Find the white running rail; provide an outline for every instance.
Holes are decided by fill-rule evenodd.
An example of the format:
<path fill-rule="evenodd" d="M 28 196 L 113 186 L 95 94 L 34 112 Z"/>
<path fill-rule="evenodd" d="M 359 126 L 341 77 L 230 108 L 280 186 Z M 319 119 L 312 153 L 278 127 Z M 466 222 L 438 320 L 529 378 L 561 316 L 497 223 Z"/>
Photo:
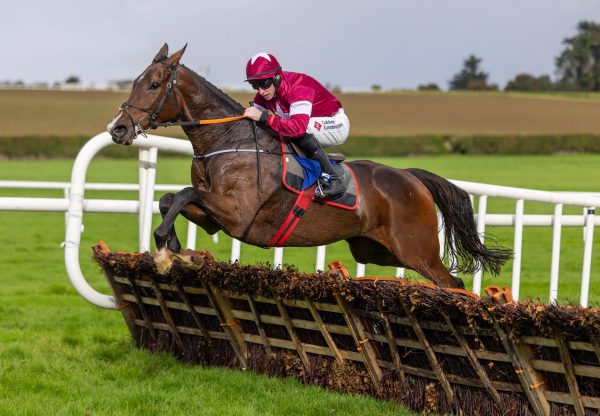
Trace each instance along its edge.
<path fill-rule="evenodd" d="M 53 211 L 66 213 L 65 262 L 68 275 L 74 287 L 89 302 L 104 308 L 116 308 L 114 299 L 93 289 L 82 274 L 79 262 L 79 250 L 83 212 L 127 213 L 138 214 L 140 251 L 150 250 L 152 215 L 159 213 L 158 202 L 153 199 L 155 191 L 178 191 L 187 185 L 161 185 L 155 183 L 157 151 L 173 152 L 191 156 L 193 152 L 189 141 L 152 135 L 134 141 L 133 146 L 139 148 L 139 184 L 86 183 L 85 179 L 89 163 L 99 151 L 113 143 L 108 133 L 101 133 L 90 140 L 80 151 L 73 165 L 71 182 L 40 182 L 0 181 L 0 188 L 60 189 L 64 191 L 65 198 L 22 198 L 0 197 L 0 210 Z M 549 192 L 460 181 L 451 181 L 478 199 L 476 220 L 478 233 L 483 237 L 486 226 L 514 226 L 514 257 L 512 275 L 512 291 L 515 299 L 519 299 L 522 235 L 524 226 L 553 227 L 553 234 L 549 302 L 557 302 L 561 230 L 563 226 L 584 228 L 584 248 L 580 298 L 580 304 L 586 307 L 588 303 L 594 226 L 600 225 L 600 218 L 595 216 L 595 207 L 600 205 L 600 196 L 591 193 Z M 84 199 L 84 190 L 118 190 L 139 192 L 139 200 Z M 488 197 L 506 198 L 515 200 L 515 214 L 487 214 Z M 554 205 L 554 215 L 524 215 L 525 201 L 543 202 Z M 324 270 L 326 247 L 321 245 L 317 250 L 315 270 Z M 196 226 L 190 222 L 188 227 L 187 248 L 195 248 Z M 240 261 L 241 243 L 233 239 L 231 251 L 231 261 Z M 562 215 L 564 205 L 583 207 L 583 215 Z M 274 267 L 281 267 L 283 260 L 283 248 L 274 248 Z M 481 290 L 481 271 L 474 274 L 473 291 L 479 294 Z M 357 263 L 356 276 L 365 275 L 365 265 Z M 403 276 L 404 269 L 398 268 L 395 274 L 399 277 Z M 440 226 L 440 241 L 444 240 L 443 230 Z M 440 255 L 444 254 L 442 246 Z"/>

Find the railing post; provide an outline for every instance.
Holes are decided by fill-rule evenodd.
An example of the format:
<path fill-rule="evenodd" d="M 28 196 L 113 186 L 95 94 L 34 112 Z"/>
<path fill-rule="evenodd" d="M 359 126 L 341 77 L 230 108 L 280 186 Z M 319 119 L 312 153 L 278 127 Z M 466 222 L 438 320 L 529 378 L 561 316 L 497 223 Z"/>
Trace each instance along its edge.
<path fill-rule="evenodd" d="M 282 268 L 283 258 L 283 247 L 276 247 L 274 250 L 274 269 L 280 269 Z"/>
<path fill-rule="evenodd" d="M 140 226 L 141 231 L 140 252 L 150 251 L 150 243 L 152 227 L 153 206 L 158 148 L 152 147 L 146 152 L 140 151 L 140 159 L 139 163 L 140 175 Z"/>
<path fill-rule="evenodd" d="M 324 271 L 325 269 L 325 264 L 326 246 L 322 245 L 324 246 L 318 246 L 317 249 L 317 254 L 315 266 L 315 270 L 318 272 L 319 271 Z"/>
<path fill-rule="evenodd" d="M 70 188 L 69 186 L 63 188 L 63 192 L 65 199 L 69 200 Z M 68 223 L 68 211 L 66 211 L 64 215 L 65 219 L 65 228 L 67 227 Z"/>
<path fill-rule="evenodd" d="M 451 181 L 471 194 L 479 195 L 480 213 L 483 214 L 482 203 L 486 196 L 511 198 L 517 200 L 516 212 L 514 217 L 515 237 L 512 284 L 513 296 L 518 300 L 522 251 L 522 229 L 525 222 L 529 225 L 549 225 L 549 218 L 544 218 L 544 223 L 538 218 L 524 218 L 524 201 L 529 200 L 555 204 L 553 257 L 552 261 L 550 299 L 555 301 L 557 296 L 557 282 L 560 246 L 560 225 L 571 226 L 576 225 L 571 215 L 558 215 L 557 204 L 592 207 L 600 205 L 600 198 L 590 193 L 583 195 L 574 195 L 473 183 L 461 181 Z M 91 206 L 84 207 L 85 178 L 88 166 L 93 156 L 101 149 L 113 143 L 108 133 L 102 133 L 91 139 L 80 151 L 73 166 L 70 189 L 66 190 L 63 185 L 59 188 L 64 190 L 69 202 L 65 238 L 65 264 L 68 276 L 76 289 L 85 299 L 98 306 L 108 308 L 115 308 L 114 298 L 95 291 L 86 280 L 81 271 L 79 260 L 79 250 L 82 225 L 83 210 L 92 211 Z M 141 249 L 149 249 L 150 245 L 152 213 L 154 208 L 153 193 L 155 177 L 150 178 L 149 174 L 154 175 L 156 159 L 151 153 L 158 150 L 193 155 L 191 144 L 187 141 L 148 135 L 147 139 L 133 142 L 133 147 L 153 149 L 140 151 L 140 201 L 120 201 L 135 204 L 139 214 L 140 230 L 138 237 Z M 581 306 L 587 306 L 589 293 L 595 214 L 593 208 L 584 212 L 584 254 L 580 300 Z M 483 231 L 486 224 L 480 221 L 488 220 L 487 226 L 501 220 L 492 215 L 479 215 L 477 223 L 479 232 Z M 444 255 L 444 231 L 441 216 L 438 212 L 440 251 L 440 256 Z M 239 261 L 240 245 L 239 241 L 232 243 L 232 261 Z M 357 264 L 357 276 L 363 276 L 365 272 L 365 264 Z M 0 201 L 0 208 L 12 207 L 11 201 L 6 202 Z M 474 289 L 481 286 L 474 277 Z M 502 225 L 507 225 L 508 220 L 502 219 Z M 398 268 L 395 275 L 401 274 L 402 269 Z M 214 234 L 213 241 L 217 241 L 218 235 Z M 144 167 L 142 161 L 147 161 L 148 165 Z M 127 208 L 129 213 L 135 208 Z M 188 248 L 193 244 L 188 240 Z"/>
<path fill-rule="evenodd" d="M 484 242 L 485 222 L 485 218 L 487 207 L 487 195 L 480 195 L 478 205 L 477 228 L 477 232 L 482 243 Z M 473 286 L 473 292 L 480 295 L 481 291 L 482 276 L 483 272 L 481 269 L 476 271 L 474 275 Z"/>
<path fill-rule="evenodd" d="M 231 263 L 239 262 L 240 261 L 241 243 L 240 241 L 236 239 L 232 239 L 231 256 L 230 261 L 231 259 Z"/>
<path fill-rule="evenodd" d="M 445 231 L 442 213 L 439 211 L 437 211 L 438 227 L 438 237 L 440 249 L 439 255 L 442 260 L 444 258 L 445 248 Z"/>
<path fill-rule="evenodd" d="M 149 161 L 149 150 L 145 148 L 138 148 L 138 163 L 139 181 L 138 198 L 139 202 L 138 223 L 138 245 L 141 253 L 143 252 L 142 248 L 144 245 L 144 240 L 143 238 L 145 205 L 146 199 L 145 195 L 147 187 L 148 170 L 143 166 Z"/>
<path fill-rule="evenodd" d="M 195 250 L 196 246 L 197 230 L 197 225 L 190 221 L 188 221 L 187 233 L 186 248 L 188 249 Z"/>
<path fill-rule="evenodd" d="M 365 275 L 365 264 L 359 263 L 357 263 L 356 268 L 356 277 L 361 277 Z"/>
<path fill-rule="evenodd" d="M 518 199 L 516 203 L 515 220 L 514 245 L 513 250 L 513 262 L 512 277 L 511 292 L 514 300 L 518 302 L 520 287 L 520 277 L 521 265 L 522 247 L 523 227 L 524 199 Z"/>
<path fill-rule="evenodd" d="M 585 226 L 585 230 L 584 253 L 581 285 L 580 300 L 580 305 L 584 307 L 588 307 L 588 302 L 590 279 L 592 252 L 594 225 L 595 207 L 590 207 L 587 211 Z"/>
<path fill-rule="evenodd" d="M 555 206 L 553 220 L 553 232 L 552 253 L 551 264 L 550 287 L 549 304 L 556 304 L 557 300 L 560 256 L 561 237 L 562 217 L 563 204 L 556 204 Z"/>

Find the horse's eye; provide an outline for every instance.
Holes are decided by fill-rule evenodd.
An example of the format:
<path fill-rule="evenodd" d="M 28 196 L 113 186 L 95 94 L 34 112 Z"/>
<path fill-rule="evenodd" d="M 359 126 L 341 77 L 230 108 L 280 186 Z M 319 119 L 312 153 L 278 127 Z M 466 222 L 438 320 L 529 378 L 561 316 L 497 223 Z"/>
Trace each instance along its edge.
<path fill-rule="evenodd" d="M 160 83 L 156 82 L 152 82 L 150 86 L 150 89 L 156 89 L 160 87 Z"/>

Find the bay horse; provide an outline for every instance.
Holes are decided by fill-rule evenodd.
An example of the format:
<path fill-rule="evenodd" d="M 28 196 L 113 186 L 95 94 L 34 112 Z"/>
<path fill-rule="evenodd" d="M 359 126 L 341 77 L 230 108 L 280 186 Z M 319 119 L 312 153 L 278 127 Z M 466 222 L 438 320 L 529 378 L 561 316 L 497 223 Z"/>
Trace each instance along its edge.
<path fill-rule="evenodd" d="M 270 128 L 246 119 L 227 123 L 199 125 L 193 121 L 238 116 L 243 113 L 243 106 L 179 62 L 186 47 L 169 56 L 167 43 L 159 51 L 151 63 L 134 81 L 131 94 L 107 128 L 114 142 L 129 146 L 139 134 L 168 122 L 181 126 L 192 144 L 195 155 L 191 168 L 192 187 L 187 187 L 177 193 L 168 193 L 161 197 L 159 205 L 163 221 L 154 232 L 156 247 L 155 259 L 159 271 L 166 272 L 172 263 L 171 253 L 183 253 L 174 228 L 175 218 L 180 214 L 212 235 L 220 230 L 232 237 L 252 245 L 267 247 L 293 205 L 297 196 L 282 187 L 282 159 L 279 139 Z M 499 247 L 489 248 L 482 243 L 476 229 L 470 198 L 465 191 L 433 173 L 418 169 L 397 169 L 366 160 L 348 162 L 356 175 L 360 192 L 358 207 L 354 212 L 315 202 L 311 205 L 284 246 L 316 246 L 346 240 L 356 262 L 412 269 L 439 286 L 464 288 L 462 280 L 452 275 L 440 259 L 436 204 L 443 217 L 447 248 L 457 263 L 450 265 L 450 270 L 469 273 L 482 269 L 497 275 L 501 267 L 511 256 L 510 251 Z M 260 148 L 260 164 L 256 151 Z M 233 149 L 246 149 L 242 153 Z"/>

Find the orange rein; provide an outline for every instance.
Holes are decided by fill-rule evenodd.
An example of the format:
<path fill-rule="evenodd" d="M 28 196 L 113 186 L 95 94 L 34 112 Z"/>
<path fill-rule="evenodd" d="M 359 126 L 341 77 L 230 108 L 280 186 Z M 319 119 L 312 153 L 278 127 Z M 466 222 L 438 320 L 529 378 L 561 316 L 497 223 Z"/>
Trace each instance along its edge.
<path fill-rule="evenodd" d="M 158 123 L 155 127 L 168 127 L 183 126 L 206 125 L 217 124 L 231 122 L 240 120 L 248 118 L 242 114 L 241 116 L 237 116 L 221 118 L 200 120 L 190 121 L 182 121 L 170 122 Z"/>
<path fill-rule="evenodd" d="M 216 124 L 222 123 L 231 122 L 239 120 L 246 118 L 246 116 L 241 115 L 243 116 L 238 116 L 214 119 L 198 120 L 197 123 L 201 125 Z"/>

